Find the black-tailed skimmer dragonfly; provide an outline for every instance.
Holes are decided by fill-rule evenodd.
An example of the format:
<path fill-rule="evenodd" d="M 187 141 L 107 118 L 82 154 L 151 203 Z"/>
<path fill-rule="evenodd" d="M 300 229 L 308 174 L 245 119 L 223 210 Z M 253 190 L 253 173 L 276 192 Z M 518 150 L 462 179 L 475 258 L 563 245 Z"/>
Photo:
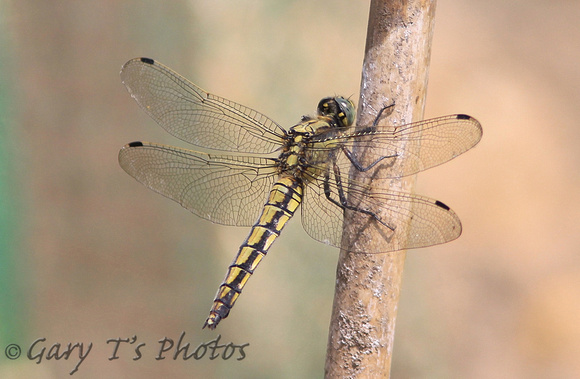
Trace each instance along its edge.
<path fill-rule="evenodd" d="M 128 143 L 119 151 L 119 163 L 125 171 L 147 187 L 175 201 L 198 216 L 219 224 L 251 227 L 250 233 L 241 246 L 218 291 L 204 327 L 214 328 L 227 316 L 248 280 L 286 223 L 302 203 L 301 217 L 304 229 L 314 239 L 340 248 L 345 211 L 356 212 L 365 220 L 358 237 L 362 239 L 385 238 L 383 252 L 441 244 L 457 238 L 461 232 L 461 221 L 450 208 L 441 202 L 403 192 L 370 190 L 370 180 L 376 178 L 395 178 L 413 174 L 448 161 L 475 146 L 482 136 L 481 126 L 474 118 L 461 114 L 446 116 L 394 127 L 374 124 L 367 127 L 354 127 L 355 107 L 351 100 L 338 96 L 321 99 L 314 117 L 303 116 L 299 123 L 287 129 L 257 111 L 205 91 L 165 66 L 149 58 L 136 58 L 126 63 L 121 70 L 122 81 L 142 109 L 170 134 L 191 144 L 206 149 L 234 153 L 230 155 L 211 152 L 202 152 L 145 142 Z M 353 171 L 364 180 L 349 178 Z M 356 252 L 356 243 L 350 250 Z"/>

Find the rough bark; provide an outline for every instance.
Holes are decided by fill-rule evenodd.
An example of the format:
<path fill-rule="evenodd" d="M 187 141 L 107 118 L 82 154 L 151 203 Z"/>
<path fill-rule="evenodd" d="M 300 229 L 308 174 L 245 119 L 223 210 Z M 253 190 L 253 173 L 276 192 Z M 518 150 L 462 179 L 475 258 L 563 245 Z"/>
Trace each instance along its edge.
<path fill-rule="evenodd" d="M 354 216 L 351 224 L 347 213 L 343 243 L 346 249 L 341 252 L 337 269 L 337 281 L 329 336 L 325 374 L 325 378 L 338 378 L 389 377 L 393 350 L 395 323 L 405 256 L 404 251 L 381 254 L 348 254 L 348 244 L 358 232 Z M 371 125 L 380 109 L 394 103 L 393 112 L 381 120 L 381 124 L 386 123 L 398 125 L 422 119 L 424 108 L 436 1 L 418 0 L 373 0 L 371 3 L 358 113 L 357 125 Z M 385 190 L 413 192 L 414 176 L 399 179 L 377 180 L 372 185 Z M 378 237 L 368 243 L 367 249 L 369 253 L 381 251 L 382 238 Z"/>

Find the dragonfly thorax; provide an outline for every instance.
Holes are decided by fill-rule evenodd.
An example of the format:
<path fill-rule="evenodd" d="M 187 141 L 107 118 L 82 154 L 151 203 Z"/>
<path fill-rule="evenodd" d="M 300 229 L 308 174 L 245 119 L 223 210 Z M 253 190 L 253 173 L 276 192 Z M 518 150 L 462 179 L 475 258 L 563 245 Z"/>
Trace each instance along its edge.
<path fill-rule="evenodd" d="M 289 175 L 307 182 L 321 174 L 329 157 L 329 152 L 337 146 L 337 141 L 333 138 L 326 138 L 321 141 L 317 140 L 318 136 L 324 135 L 328 137 L 339 131 L 343 121 L 338 120 L 340 116 L 335 113 L 333 118 L 329 113 L 322 115 L 319 109 L 319 115 L 316 117 L 303 117 L 301 122 L 290 128 L 285 137 L 285 142 L 281 153 L 278 158 L 278 170 L 279 174 Z M 337 102 L 328 101 L 330 105 L 327 109 L 337 106 Z"/>

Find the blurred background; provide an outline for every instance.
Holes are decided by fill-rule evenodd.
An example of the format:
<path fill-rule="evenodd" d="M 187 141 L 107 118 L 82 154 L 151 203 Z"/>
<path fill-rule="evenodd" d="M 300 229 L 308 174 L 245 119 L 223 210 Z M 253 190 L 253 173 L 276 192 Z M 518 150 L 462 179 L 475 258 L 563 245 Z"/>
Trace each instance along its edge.
<path fill-rule="evenodd" d="M 0 378 L 67 378 L 78 362 L 77 350 L 66 360 L 28 360 L 26 351 L 37 338 L 46 338 L 34 351 L 57 344 L 93 343 L 93 348 L 74 376 L 80 378 L 122 377 L 289 378 L 322 377 L 338 252 L 308 238 L 298 220 L 292 221 L 245 289 L 231 316 L 214 332 L 201 329 L 213 298 L 231 260 L 249 230 L 212 225 L 138 184 L 117 165 L 117 150 L 129 141 L 142 140 L 185 146 L 156 125 L 136 105 L 120 82 L 119 69 L 127 60 L 140 56 L 156 58 L 209 91 L 257 109 L 289 127 L 311 112 L 322 97 L 338 93 L 358 99 L 369 2 L 338 0 L 331 5 L 317 1 L 122 1 L 0 1 L 0 353 L 13 343 L 23 348 L 19 360 L 0 354 Z M 479 118 L 485 130 L 480 145 L 454 161 L 419 175 L 416 192 L 446 202 L 461 216 L 465 234 L 453 243 L 408 252 L 397 324 L 392 373 L 393 378 L 580 378 L 580 177 L 579 173 L 580 61 L 579 1 L 477 1 L 439 0 L 437 8 L 425 118 L 460 112 Z M 245 359 L 174 359 L 156 360 L 162 338 L 178 339 L 183 331 L 191 351 L 221 335 L 220 344 L 248 345 Z M 108 339 L 137 337 L 137 343 L 121 345 L 114 361 Z M 135 361 L 135 347 L 142 342 L 142 358 Z"/>

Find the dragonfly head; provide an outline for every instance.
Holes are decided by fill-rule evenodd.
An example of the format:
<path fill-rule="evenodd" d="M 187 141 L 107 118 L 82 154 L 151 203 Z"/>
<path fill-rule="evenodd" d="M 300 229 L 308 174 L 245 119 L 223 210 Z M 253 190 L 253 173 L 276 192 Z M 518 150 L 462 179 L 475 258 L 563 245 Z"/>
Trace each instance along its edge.
<path fill-rule="evenodd" d="M 339 127 L 344 127 L 353 125 L 356 113 L 355 105 L 351 100 L 338 96 L 336 97 L 327 97 L 322 99 L 319 103 L 317 109 L 318 115 L 332 118 L 336 122 Z"/>

